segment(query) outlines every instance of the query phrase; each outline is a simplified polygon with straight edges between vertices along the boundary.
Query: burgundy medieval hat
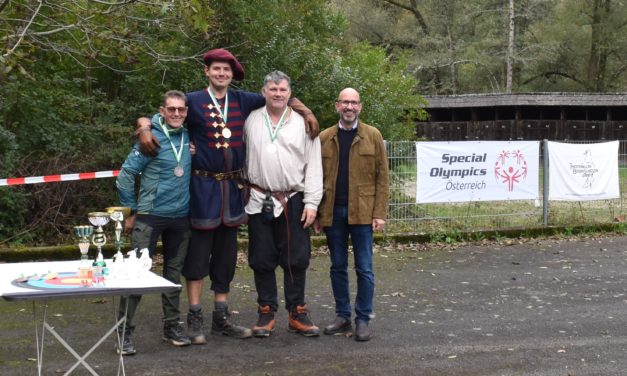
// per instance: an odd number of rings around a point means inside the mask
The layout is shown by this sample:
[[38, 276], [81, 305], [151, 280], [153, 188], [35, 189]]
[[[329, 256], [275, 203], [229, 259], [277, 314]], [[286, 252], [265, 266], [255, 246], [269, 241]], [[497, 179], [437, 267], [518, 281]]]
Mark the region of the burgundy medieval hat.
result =
[[213, 61], [217, 61], [226, 62], [230, 64], [233, 71], [233, 78], [236, 80], [244, 80], [244, 69], [237, 59], [228, 50], [219, 48], [210, 50], [205, 53], [203, 59], [206, 65], [210, 66]]

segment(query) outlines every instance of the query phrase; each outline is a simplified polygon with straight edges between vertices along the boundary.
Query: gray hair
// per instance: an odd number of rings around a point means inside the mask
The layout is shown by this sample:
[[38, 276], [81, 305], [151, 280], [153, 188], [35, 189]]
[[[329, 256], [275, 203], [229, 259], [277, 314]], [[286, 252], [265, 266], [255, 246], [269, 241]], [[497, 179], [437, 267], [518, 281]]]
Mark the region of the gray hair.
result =
[[180, 99], [184, 102], [186, 102], [187, 97], [186, 96], [182, 91], [176, 90], [168, 90], [163, 96], [163, 105], [165, 106], [168, 98], [173, 98]]
[[275, 70], [266, 75], [264, 81], [264, 88], [268, 83], [272, 82], [278, 85], [281, 81], [286, 80], [288, 85], [288, 87], [291, 91], [291, 81], [289, 76], [281, 71], [277, 70]]

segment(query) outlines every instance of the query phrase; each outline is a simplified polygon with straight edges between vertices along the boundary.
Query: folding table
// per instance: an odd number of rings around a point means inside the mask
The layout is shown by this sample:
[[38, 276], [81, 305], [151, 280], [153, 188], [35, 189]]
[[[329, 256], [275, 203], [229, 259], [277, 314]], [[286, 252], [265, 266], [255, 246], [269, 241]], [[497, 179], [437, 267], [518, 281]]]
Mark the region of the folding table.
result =
[[[50, 300], [111, 296], [115, 306], [115, 296], [126, 296], [137, 294], [159, 293], [180, 290], [181, 286], [170, 282], [159, 276], [149, 271], [139, 271], [131, 277], [127, 276], [125, 278], [108, 280], [104, 285], [94, 285], [88, 286], [72, 285], [70, 276], [66, 279], [60, 277], [77, 271], [81, 261], [59, 261], [57, 262], [36, 262], [0, 264], [0, 296], [8, 301], [31, 301], [35, 329], [38, 375], [42, 376], [44, 348], [44, 338], [46, 330], [52, 334], [77, 360], [75, 364], [66, 371], [65, 375], [71, 374], [80, 364], [93, 375], [97, 375], [96, 371], [87, 363], [86, 358], [94, 351], [113, 333], [117, 333], [117, 327], [126, 325], [126, 314], [119, 320], [116, 314], [117, 310], [113, 309], [114, 320], [115, 324], [103, 334], [101, 338], [86, 352], [82, 355], [78, 354], [70, 345], [46, 320], [47, 308]], [[56, 273], [59, 278], [46, 281], [45, 278], [27, 283], [16, 281], [21, 277], [37, 275], [42, 276], [50, 273]], [[125, 375], [123, 356], [119, 354], [117, 375]], [[40, 319], [37, 318], [36, 307], [36, 301], [43, 301], [43, 311]], [[117, 335], [118, 344], [121, 348], [123, 338]]]

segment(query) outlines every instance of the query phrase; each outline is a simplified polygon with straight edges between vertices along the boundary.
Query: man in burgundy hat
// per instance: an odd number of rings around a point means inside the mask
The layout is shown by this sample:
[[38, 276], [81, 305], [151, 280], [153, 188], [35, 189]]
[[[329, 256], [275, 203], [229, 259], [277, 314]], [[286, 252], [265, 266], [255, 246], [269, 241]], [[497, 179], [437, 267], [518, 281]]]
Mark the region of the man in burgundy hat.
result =
[[[229, 89], [232, 79], [240, 80], [244, 79], [244, 69], [237, 59], [226, 49], [213, 49], [204, 54], [204, 72], [209, 81], [208, 88], [187, 94], [188, 112], [186, 122], [192, 140], [197, 148], [192, 163], [190, 217], [192, 229], [191, 240], [183, 272], [187, 282], [189, 309], [187, 316], [188, 334], [193, 344], [205, 344], [206, 340], [202, 330], [203, 322], [201, 295], [204, 278], [208, 275], [211, 280], [211, 288], [214, 292], [214, 309], [212, 317], [212, 333], [227, 335], [236, 338], [248, 338], [252, 336], [252, 330], [232, 323], [227, 302], [230, 284], [235, 272], [237, 256], [237, 231], [239, 225], [246, 223], [244, 192], [241, 182], [246, 150], [243, 144], [243, 129], [245, 120], [252, 111], [265, 105], [265, 99], [261, 94]], [[152, 136], [147, 118], [140, 118], [137, 124], [137, 133], [142, 151], [146, 154], [152, 154], [159, 146]], [[310, 110], [295, 98], [289, 104], [306, 119], [307, 130], [311, 138], [316, 138], [319, 130], [317, 121]]]

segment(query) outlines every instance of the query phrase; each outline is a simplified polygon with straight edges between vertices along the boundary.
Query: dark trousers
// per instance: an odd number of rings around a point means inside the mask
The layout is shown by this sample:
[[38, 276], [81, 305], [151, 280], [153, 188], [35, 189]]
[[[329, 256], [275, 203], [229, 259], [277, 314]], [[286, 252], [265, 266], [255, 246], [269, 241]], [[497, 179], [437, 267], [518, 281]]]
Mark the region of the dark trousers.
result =
[[[265, 224], [261, 214], [250, 215], [248, 225], [249, 240], [248, 257], [249, 265], [254, 272], [255, 283], [258, 296], [258, 304], [262, 306], [269, 305], [274, 312], [278, 307], [276, 276], [275, 271], [279, 264], [283, 270], [284, 276], [284, 291], [287, 310], [294, 310], [296, 306], [305, 304], [304, 296], [305, 290], [306, 271], [309, 265], [311, 250], [309, 229], [304, 229], [300, 219], [304, 208], [302, 192], [289, 199], [287, 206], [287, 218], [284, 213]], [[288, 236], [290, 240], [288, 248]]]
[[183, 271], [183, 276], [188, 280], [200, 280], [209, 275], [211, 282], [211, 289], [216, 293], [229, 293], [230, 289], [230, 284], [234, 277], [237, 259], [237, 235], [238, 227], [229, 227], [221, 224], [219, 227], [213, 230], [200, 230], [192, 229], [190, 243]]
[[[148, 248], [152, 258], [156, 249], [157, 241], [161, 236], [163, 247], [163, 277], [172, 283], [180, 284], [183, 265], [186, 256], [190, 235], [189, 219], [185, 217], [181, 218], [168, 218], [151, 215], [138, 215], [135, 224], [132, 235], [131, 248]], [[180, 316], [179, 306], [180, 296], [180, 291], [162, 293], [163, 321], [167, 324], [173, 324], [178, 323]], [[129, 295], [128, 300], [127, 325], [131, 331], [135, 325], [133, 320], [142, 295]], [[120, 319], [124, 314], [124, 308], [127, 302], [127, 297], [121, 297], [119, 315]]]

